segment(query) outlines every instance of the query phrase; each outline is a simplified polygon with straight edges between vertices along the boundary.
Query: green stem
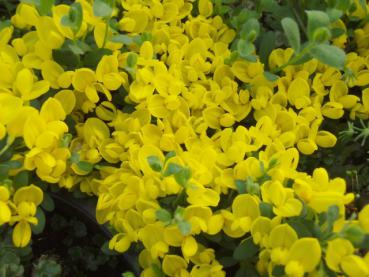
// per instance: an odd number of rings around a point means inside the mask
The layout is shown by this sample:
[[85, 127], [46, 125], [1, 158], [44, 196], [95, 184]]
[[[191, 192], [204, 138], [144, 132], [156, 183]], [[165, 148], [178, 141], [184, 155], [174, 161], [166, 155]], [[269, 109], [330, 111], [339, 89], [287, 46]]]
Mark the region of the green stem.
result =
[[174, 201], [173, 204], [173, 208], [176, 208], [181, 200], [184, 198], [185, 198], [186, 193], [186, 189], [184, 187], [179, 195], [178, 193], [178, 195]]
[[[300, 3], [301, 5], [300, 1], [297, 1], [298, 9], [298, 11], [296, 8], [294, 4], [295, 3], [291, 3], [292, 7], [292, 10], [300, 27], [304, 34], [306, 38], [308, 37], [307, 30], [303, 20], [302, 19], [300, 15], [299, 11], [305, 11], [305, 9], [301, 8]], [[293, 2], [295, 1], [290, 1]]]
[[11, 136], [8, 136], [7, 140], [7, 144], [5, 145], [3, 149], [0, 150], [0, 156], [6, 152], [12, 144], [14, 142], [15, 138]]

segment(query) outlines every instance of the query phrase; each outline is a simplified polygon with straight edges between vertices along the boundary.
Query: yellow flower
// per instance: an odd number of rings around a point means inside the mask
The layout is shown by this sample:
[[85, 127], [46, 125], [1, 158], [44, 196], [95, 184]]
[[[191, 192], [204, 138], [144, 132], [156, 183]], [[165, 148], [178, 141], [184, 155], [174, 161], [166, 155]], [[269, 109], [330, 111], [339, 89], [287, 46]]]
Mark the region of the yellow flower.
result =
[[11, 222], [18, 222], [14, 228], [12, 238], [13, 238], [13, 242], [16, 247], [22, 247], [26, 246], [29, 242], [31, 238], [31, 229], [30, 224], [38, 224], [38, 220], [35, 216], [37, 206], [40, 205], [43, 199], [43, 192], [40, 188], [33, 185], [28, 186], [20, 188], [16, 192], [13, 197], [14, 203], [17, 207], [17, 211], [18, 215], [12, 217]]
[[162, 265], [163, 271], [166, 275], [171, 276], [185, 276], [187, 275], [183, 275], [183, 271], [186, 271], [188, 265], [186, 261], [181, 257], [176, 255], [166, 255], [163, 260]]
[[292, 227], [287, 224], [278, 225], [272, 229], [269, 236], [269, 240], [268, 245], [271, 250], [271, 260], [277, 264], [281, 264], [285, 265], [287, 261], [289, 250], [298, 238], [296, 233]]
[[47, 16], [43, 16], [38, 18], [36, 22], [36, 26], [37, 34], [41, 42], [46, 46], [52, 49], [56, 49], [60, 48], [63, 44], [65, 38], [64, 37], [59, 31], [52, 18]]
[[368, 276], [369, 272], [368, 259], [363, 259], [362, 257], [358, 256], [352, 254], [347, 256], [342, 259], [341, 263], [341, 267], [344, 273], [348, 276], [357, 277], [364, 276]]
[[272, 222], [269, 218], [261, 216], [256, 219], [253, 223], [251, 227], [251, 233], [253, 241], [255, 244], [259, 244], [262, 246], [266, 247], [268, 243], [269, 234], [272, 228], [271, 222], [272, 224]]
[[354, 253], [354, 248], [350, 241], [344, 239], [338, 238], [328, 242], [328, 246], [326, 252], [326, 257], [325, 259], [329, 268], [334, 271], [336, 272], [340, 272], [340, 269], [341, 263], [345, 257], [350, 255]]
[[18, 72], [14, 85], [14, 89], [21, 97], [24, 101], [35, 99], [44, 94], [49, 90], [49, 82], [44, 80], [38, 81], [35, 82], [35, 77], [30, 69], [25, 68]]
[[311, 101], [309, 97], [310, 97], [310, 88], [308, 84], [304, 79], [300, 78], [295, 78], [291, 83], [288, 88], [288, 93], [287, 91], [288, 99], [289, 103], [299, 109], [303, 108], [309, 105], [310, 105]]
[[[294, 243], [291, 247], [288, 254], [286, 264], [285, 271], [287, 276], [302, 277], [306, 273], [312, 272], [317, 266], [320, 262], [321, 258], [321, 248], [319, 243], [317, 239], [313, 238], [301, 238]], [[306, 254], [309, 253], [309, 255]]]
[[231, 237], [236, 238], [243, 236], [246, 233], [250, 231], [253, 221], [260, 216], [259, 205], [259, 199], [249, 194], [242, 194], [237, 196], [234, 200], [232, 204], [232, 213], [226, 212], [228, 211], [223, 211], [223, 215], [225, 219], [225, 223], [223, 229], [226, 234]]
[[98, 81], [103, 83], [105, 87], [109, 90], [117, 90], [120, 86], [128, 81], [128, 75], [123, 72], [119, 72], [118, 69], [118, 60], [116, 55], [113, 55], [109, 56], [103, 56], [98, 65], [96, 71], [96, 77]]
[[58, 80], [60, 75], [64, 73], [64, 71], [62, 67], [57, 63], [53, 61], [50, 60], [46, 61], [41, 65], [41, 71], [43, 79], [49, 82], [51, 88], [58, 89], [60, 86]]
[[199, 11], [200, 15], [205, 16], [203, 17], [208, 17], [212, 15], [213, 10], [213, 6], [211, 1], [207, 0], [199, 0]]
[[291, 188], [284, 188], [282, 184], [278, 181], [271, 181], [264, 184], [261, 189], [263, 198], [264, 201], [269, 202], [273, 204], [273, 211], [276, 215], [284, 217], [290, 217], [299, 215], [301, 213], [303, 206], [301, 202], [293, 196], [294, 192]]

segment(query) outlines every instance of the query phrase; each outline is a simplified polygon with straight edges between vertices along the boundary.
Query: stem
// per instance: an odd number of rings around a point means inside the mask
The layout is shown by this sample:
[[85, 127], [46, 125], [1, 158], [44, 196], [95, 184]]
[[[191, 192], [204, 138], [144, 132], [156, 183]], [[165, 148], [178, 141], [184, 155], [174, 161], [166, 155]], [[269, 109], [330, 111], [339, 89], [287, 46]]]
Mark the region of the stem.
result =
[[[301, 11], [301, 10], [304, 11], [305, 9], [303, 8], [302, 10], [300, 4], [301, 4], [300, 1], [297, 1], [298, 11], [295, 7], [294, 2], [293, 0], [291, 1], [292, 9], [292, 10], [300, 27], [304, 34], [306, 38], [308, 37], [307, 30], [303, 20], [302, 19], [298, 10]], [[303, 5], [305, 5], [304, 2]]]
[[180, 199], [181, 201], [183, 197], [184, 198], [186, 194], [186, 190], [184, 187], [179, 195], [178, 193], [178, 195], [174, 201], [173, 204], [173, 208], [176, 208], [178, 205], [180, 201]]
[[7, 151], [14, 141], [16, 139], [13, 137], [9, 136], [7, 139], [7, 143], [4, 147], [4, 148], [0, 150], [0, 156]]

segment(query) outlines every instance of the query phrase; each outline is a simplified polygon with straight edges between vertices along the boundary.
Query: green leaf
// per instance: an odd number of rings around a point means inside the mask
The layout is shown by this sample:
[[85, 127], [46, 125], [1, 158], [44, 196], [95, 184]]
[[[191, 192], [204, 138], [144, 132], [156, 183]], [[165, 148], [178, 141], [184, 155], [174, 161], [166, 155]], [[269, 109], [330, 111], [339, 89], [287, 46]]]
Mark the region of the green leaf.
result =
[[83, 62], [84, 66], [94, 69], [96, 69], [97, 66], [103, 56], [112, 54], [112, 51], [109, 49], [101, 48], [97, 48], [87, 53], [84, 57]]
[[78, 2], [74, 2], [70, 7], [69, 13], [61, 18], [61, 24], [72, 29], [73, 33], [76, 34], [78, 33], [81, 27], [83, 20], [83, 12], [81, 4]]
[[0, 21], [0, 31], [7, 27], [11, 26], [12, 25], [10, 20], [8, 19], [6, 20]]
[[170, 176], [176, 174], [182, 170], [183, 168], [183, 167], [177, 164], [173, 163], [169, 163], [165, 170], [163, 174], [164, 177]]
[[170, 212], [164, 209], [160, 209], [158, 210], [157, 210], [155, 214], [156, 214], [156, 218], [161, 221], [165, 223], [167, 223], [171, 221], [172, 220], [172, 216]]
[[310, 50], [310, 54], [321, 62], [330, 66], [334, 67], [338, 69], [343, 69], [345, 62], [346, 56], [344, 51], [338, 47], [326, 44], [319, 44]]
[[128, 57], [127, 58], [127, 66], [131, 68], [135, 67], [136, 66], [138, 57], [136, 53], [131, 53], [133, 52], [129, 53]]
[[152, 270], [154, 273], [156, 277], [165, 277], [165, 275], [160, 267], [161, 266], [156, 265], [158, 264], [152, 263], [151, 266]]
[[299, 29], [298, 25], [294, 19], [286, 17], [281, 22], [284, 32], [290, 45], [295, 51], [295, 53], [301, 52], [300, 51], [300, 44], [301, 42]]
[[77, 164], [78, 168], [87, 173], [90, 173], [93, 169], [94, 164], [93, 166], [93, 164], [86, 161], [79, 161]]
[[264, 71], [264, 77], [268, 80], [272, 82], [273, 82], [279, 79], [279, 76], [268, 71]]
[[264, 202], [260, 202], [259, 206], [260, 212], [262, 216], [267, 217], [272, 219], [274, 217], [273, 208], [272, 204]]
[[272, 276], [285, 276], [285, 270], [283, 265], [275, 265], [272, 270]]
[[242, 26], [240, 37], [244, 40], [245, 40], [249, 42], [253, 42], [259, 34], [260, 30], [260, 25], [259, 21], [255, 18], [249, 18]]
[[37, 235], [42, 233], [45, 227], [45, 222], [46, 220], [45, 215], [43, 211], [40, 207], [38, 207], [36, 213], [35, 217], [38, 219], [38, 224], [36, 225], [31, 225], [32, 233]]
[[80, 160], [80, 155], [76, 152], [72, 152], [70, 159], [70, 162], [73, 163], [78, 163]]
[[300, 218], [298, 219], [290, 220], [288, 223], [296, 232], [299, 238], [300, 237], [312, 237], [313, 235], [312, 231], [310, 229], [306, 224], [306, 221], [304, 221]]
[[166, 161], [170, 159], [171, 158], [176, 156], [176, 152], [175, 151], [171, 151], [169, 152], [165, 155], [165, 159]]
[[242, 261], [246, 259], [252, 258], [259, 250], [259, 247], [253, 243], [252, 239], [253, 238], [249, 237], [236, 247], [233, 253], [233, 257], [237, 260]]
[[271, 31], [267, 31], [269, 32], [263, 33], [261, 34], [258, 48], [258, 52], [260, 59], [260, 61], [266, 65], [268, 65], [268, 60], [270, 53], [274, 50], [275, 46], [276, 36], [275, 32]]
[[128, 35], [120, 34], [113, 36], [110, 40], [113, 42], [118, 43], [122, 43], [126, 45], [132, 45], [134, 42], [132, 37]]
[[334, 28], [331, 30], [332, 38], [336, 38], [346, 33], [347, 32], [343, 29], [339, 28]]
[[243, 39], [240, 39], [237, 44], [237, 50], [239, 54], [242, 58], [245, 58], [252, 54], [255, 50], [255, 48], [254, 44], [250, 42]]
[[39, 3], [38, 9], [41, 15], [43, 15], [43, 16], [51, 14], [51, 11], [53, 6], [55, 2], [55, 0], [40, 0], [40, 5]]
[[107, 18], [111, 16], [113, 11], [114, 5], [114, 0], [95, 0], [93, 5], [93, 9], [94, 15], [98, 17], [102, 17]]
[[29, 172], [27, 171], [21, 171], [14, 176], [13, 180], [13, 184], [16, 189], [19, 189], [20, 187], [27, 186], [29, 183]]
[[327, 213], [327, 220], [333, 227], [334, 222], [339, 219], [340, 215], [339, 214], [339, 207], [336, 205], [331, 205], [333, 206], [329, 206]]
[[182, 220], [184, 221], [179, 221], [177, 224], [180, 231], [183, 236], [187, 236], [188, 235], [191, 233], [191, 224], [189, 222]]
[[232, 52], [230, 56], [228, 58], [224, 59], [224, 63], [227, 65], [232, 65], [237, 59], [239, 55], [240, 54], [236, 51]]
[[22, 162], [16, 160], [12, 160], [5, 163], [9, 166], [10, 169], [17, 169], [21, 168], [23, 164], [22, 163]]
[[360, 226], [356, 225], [352, 225], [348, 227], [347, 227], [343, 233], [343, 237], [350, 241], [356, 248], [362, 247], [361, 246], [364, 241], [365, 237], [365, 233], [363, 229]]
[[238, 261], [232, 257], [220, 257], [218, 261], [222, 264], [224, 268], [232, 267], [233, 266], [239, 263], [239, 261]]
[[148, 158], [147, 156], [147, 161], [152, 170], [157, 171], [155, 172], [160, 172], [162, 170], [163, 166], [162, 162], [160, 160], [157, 156], [149, 156]]
[[330, 30], [326, 27], [318, 27], [314, 32], [313, 36], [312, 41], [319, 43], [323, 43], [329, 41], [331, 37], [332, 36]]
[[236, 180], [235, 183], [237, 190], [239, 194], [243, 194], [247, 192], [246, 189], [246, 182], [242, 180]]
[[8, 173], [10, 169], [9, 165], [5, 164], [0, 164], [0, 180], [3, 180], [7, 178], [8, 177]]
[[338, 20], [342, 17], [343, 13], [342, 11], [338, 9], [332, 8], [333, 9], [329, 9], [326, 11], [329, 18], [331, 22], [334, 22]]
[[328, 15], [324, 12], [316, 10], [312, 10], [310, 11], [306, 11], [308, 19], [307, 27], [308, 37], [311, 41], [313, 38], [314, 32], [317, 28], [324, 27], [329, 27], [330, 23], [330, 20]]
[[51, 212], [55, 209], [55, 205], [54, 201], [50, 196], [48, 193], [44, 192], [43, 198], [43, 202], [41, 203], [41, 207], [46, 211]]
[[52, 53], [53, 59], [56, 62], [62, 66], [64, 66], [68, 68], [69, 69], [75, 68], [79, 65], [80, 61], [80, 57], [74, 53], [69, 49], [65, 49], [61, 48], [63, 49], [53, 49]]
[[183, 169], [175, 174], [174, 173], [174, 177], [177, 183], [183, 187], [186, 187], [188, 182], [191, 177], [191, 172], [189, 168], [181, 168]]

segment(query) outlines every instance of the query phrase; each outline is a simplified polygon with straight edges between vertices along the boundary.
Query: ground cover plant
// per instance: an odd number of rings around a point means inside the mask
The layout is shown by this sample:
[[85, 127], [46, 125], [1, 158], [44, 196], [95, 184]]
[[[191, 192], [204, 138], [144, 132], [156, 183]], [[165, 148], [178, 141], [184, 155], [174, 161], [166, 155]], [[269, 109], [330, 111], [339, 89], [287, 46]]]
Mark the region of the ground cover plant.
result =
[[[0, 271], [3, 276], [20, 276], [26, 272], [43, 276], [59, 276], [74, 267], [64, 268], [60, 258], [41, 255], [33, 266], [29, 264], [31, 248], [37, 252], [37, 238], [44, 233], [51, 234], [69, 226], [82, 226], [77, 221], [57, 227], [52, 225], [53, 193], [63, 189], [74, 195], [96, 199], [96, 222], [107, 225], [112, 236], [99, 257], [95, 245], [90, 254], [72, 260], [70, 264], [82, 264], [90, 269], [113, 260], [103, 256], [134, 251], [143, 276], [369, 276], [369, 189], [368, 185], [369, 87], [369, 3], [364, 0], [328, 0], [324, 1], [262, 0], [246, 1], [224, 0], [81, 0], [74, 1], [25, 0], [0, 2], [0, 234], [1, 238]], [[90, 228], [73, 229], [90, 237], [96, 235]], [[133, 276], [126, 268], [121, 268], [122, 276]], [[73, 244], [73, 238], [66, 238], [66, 248]]]

